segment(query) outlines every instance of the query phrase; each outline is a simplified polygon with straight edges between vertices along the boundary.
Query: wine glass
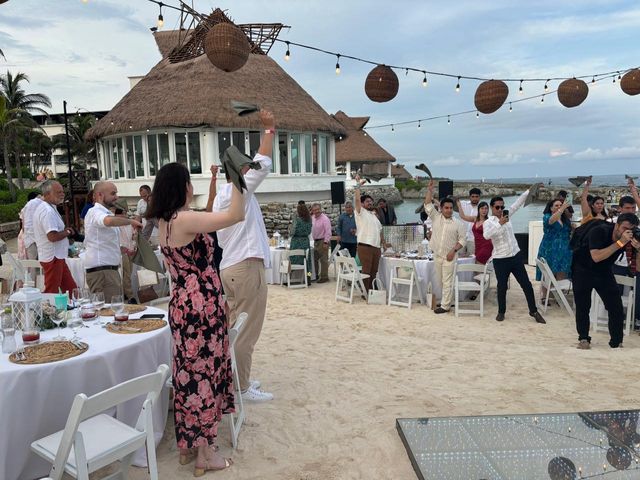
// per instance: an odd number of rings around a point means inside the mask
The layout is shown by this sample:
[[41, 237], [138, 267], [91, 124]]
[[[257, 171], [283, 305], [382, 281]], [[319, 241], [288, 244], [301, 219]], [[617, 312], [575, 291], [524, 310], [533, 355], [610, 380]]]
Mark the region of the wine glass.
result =
[[82, 287], [75, 287], [72, 292], [72, 296], [74, 303], [74, 307], [77, 307], [81, 305], [87, 301], [87, 289]]
[[58, 331], [58, 335], [52, 339], [55, 341], [63, 341], [67, 339], [61, 333], [61, 323], [66, 320], [67, 309], [60, 309], [56, 308], [54, 315], [51, 319], [57, 327]]
[[95, 307], [98, 311], [104, 307], [105, 301], [104, 293], [102, 292], [97, 292], [92, 294], [91, 299], [92, 302]]
[[80, 337], [78, 335], [78, 330], [84, 326], [80, 313], [79, 309], [74, 309], [72, 313], [71, 319], [67, 322], [67, 326], [71, 328], [74, 334], [71, 340], [72, 342], [76, 342], [80, 341]]
[[123, 295], [114, 295], [111, 300], [111, 307], [114, 313], [116, 313], [120, 311], [124, 308], [124, 302]]

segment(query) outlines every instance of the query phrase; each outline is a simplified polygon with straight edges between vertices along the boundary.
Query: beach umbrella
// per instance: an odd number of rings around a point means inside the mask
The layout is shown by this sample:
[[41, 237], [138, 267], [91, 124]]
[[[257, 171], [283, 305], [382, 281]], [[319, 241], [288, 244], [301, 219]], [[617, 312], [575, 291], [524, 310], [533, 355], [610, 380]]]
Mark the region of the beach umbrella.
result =
[[389, 67], [384, 65], [379, 65], [374, 68], [371, 71], [368, 75], [365, 82], [365, 92], [369, 99], [375, 102], [383, 103], [392, 100], [398, 94], [399, 84], [398, 78], [394, 71]]
[[620, 82], [620, 86], [624, 93], [632, 96], [640, 93], [640, 69], [634, 69], [629, 71], [621, 78]]
[[497, 80], [489, 80], [480, 84], [476, 91], [474, 101], [477, 110], [484, 114], [488, 114], [493, 113], [499, 109], [504, 103], [508, 96], [509, 91], [508, 86], [504, 82]]
[[204, 48], [207, 56], [211, 63], [218, 68], [226, 72], [232, 72], [238, 70], [247, 62], [251, 47], [246, 36], [240, 28], [228, 22], [222, 22], [213, 26], [206, 35]]
[[582, 80], [573, 78], [565, 80], [558, 85], [557, 93], [558, 99], [563, 106], [570, 108], [580, 105], [587, 97], [589, 90], [587, 84]]

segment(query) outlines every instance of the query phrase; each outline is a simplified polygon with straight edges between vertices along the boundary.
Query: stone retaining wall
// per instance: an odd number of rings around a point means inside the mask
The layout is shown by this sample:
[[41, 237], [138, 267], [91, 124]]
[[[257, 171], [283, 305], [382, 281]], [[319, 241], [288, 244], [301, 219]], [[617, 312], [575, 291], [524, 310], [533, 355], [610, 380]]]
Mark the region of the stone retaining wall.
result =
[[9, 222], [0, 224], [0, 238], [5, 241], [13, 238], [17, 237], [20, 229], [20, 221], [15, 221], [13, 222]]

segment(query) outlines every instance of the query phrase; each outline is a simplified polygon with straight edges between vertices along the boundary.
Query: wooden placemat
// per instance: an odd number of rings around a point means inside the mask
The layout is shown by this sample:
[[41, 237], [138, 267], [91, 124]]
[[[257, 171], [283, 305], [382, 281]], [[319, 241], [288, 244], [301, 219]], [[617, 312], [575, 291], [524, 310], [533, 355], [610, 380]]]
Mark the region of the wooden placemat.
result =
[[[145, 310], [147, 307], [143, 305], [138, 305], [128, 304], [124, 305], [124, 309], [128, 314], [132, 314], [139, 313]], [[102, 308], [99, 312], [99, 316], [114, 316], [115, 314], [114, 310], [110, 308]]]
[[17, 356], [15, 352], [10, 355], [9, 359], [12, 363], [26, 365], [50, 363], [60, 361], [80, 355], [88, 350], [88, 345], [82, 341], [77, 343], [83, 348], [80, 348], [70, 341], [49, 341], [34, 345], [25, 347], [24, 352], [27, 360], [18, 360]]
[[138, 320], [131, 320], [126, 322], [116, 323], [109, 323], [106, 328], [108, 332], [119, 334], [131, 334], [148, 332], [162, 328], [168, 323], [164, 320], [154, 319], [140, 319]]

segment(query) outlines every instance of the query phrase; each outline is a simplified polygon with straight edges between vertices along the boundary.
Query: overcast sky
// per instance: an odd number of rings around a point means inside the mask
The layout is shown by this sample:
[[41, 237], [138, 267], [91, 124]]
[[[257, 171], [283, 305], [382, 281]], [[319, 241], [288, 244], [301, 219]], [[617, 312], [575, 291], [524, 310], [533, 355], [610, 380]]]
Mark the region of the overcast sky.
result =
[[[636, 1], [596, 0], [565, 0], [517, 2], [510, 0], [404, 1], [384, 2], [376, 0], [234, 1], [193, 0], [201, 13], [220, 6], [238, 23], [280, 22], [290, 26], [279, 38], [390, 64], [412, 66], [422, 69], [489, 78], [556, 77], [586, 75], [640, 65], [640, 4]], [[405, 166], [427, 162], [435, 175], [456, 178], [546, 176], [589, 174], [640, 173], [640, 126], [638, 122], [640, 96], [630, 97], [609, 80], [595, 86], [582, 106], [570, 109], [561, 106], [553, 94], [544, 100], [517, 103], [509, 114], [508, 105], [492, 115], [454, 117], [450, 126], [446, 120], [423, 122], [420, 131], [414, 125], [370, 131], [373, 137]], [[31, 77], [30, 91], [44, 93], [52, 99], [54, 112], [61, 112], [64, 98], [71, 109], [108, 110], [129, 90], [127, 76], [144, 75], [160, 58], [149, 28], [157, 22], [158, 6], [143, 0], [27, 0], [12, 0], [0, 6], [0, 46], [7, 58], [0, 61], [0, 70], [22, 71]], [[429, 76], [429, 87], [422, 88], [422, 75], [398, 73], [401, 87], [395, 100], [381, 104], [370, 102], [364, 92], [364, 81], [371, 66], [342, 59], [340, 76], [334, 72], [336, 58], [292, 47], [290, 62], [284, 62], [284, 45], [276, 44], [269, 54], [330, 114], [340, 110], [352, 116], [371, 116], [369, 126], [392, 123], [473, 109], [473, 98], [478, 81], [462, 81], [460, 93], [454, 91], [456, 80]], [[178, 13], [164, 9], [165, 29], [178, 27]], [[524, 85], [525, 95], [542, 94], [544, 83]], [[509, 100], [518, 100], [518, 84], [511, 83]]]

